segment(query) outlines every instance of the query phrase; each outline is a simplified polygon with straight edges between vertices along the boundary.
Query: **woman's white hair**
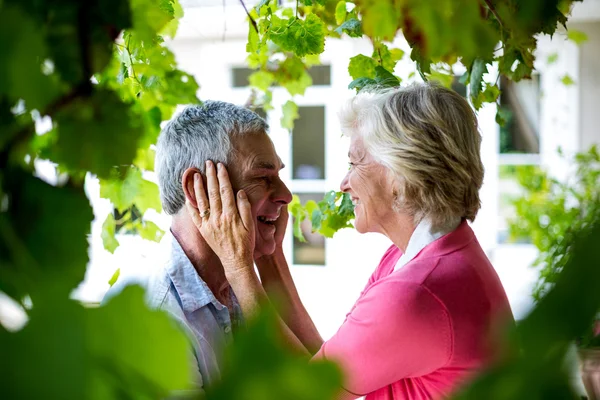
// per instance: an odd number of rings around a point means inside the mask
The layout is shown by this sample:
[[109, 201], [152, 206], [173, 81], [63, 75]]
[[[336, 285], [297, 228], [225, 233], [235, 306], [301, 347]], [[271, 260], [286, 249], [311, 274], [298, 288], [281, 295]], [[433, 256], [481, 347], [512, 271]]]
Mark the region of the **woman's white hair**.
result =
[[400, 190], [396, 197], [397, 201], [394, 207], [413, 216], [417, 224], [424, 217], [430, 219], [434, 226], [444, 225], [449, 221], [458, 217], [474, 220], [480, 206], [479, 190], [483, 182], [484, 170], [480, 155], [481, 136], [478, 130], [477, 117], [468, 102], [456, 92], [434, 83], [419, 83], [400, 88], [366, 88], [344, 105], [339, 113], [342, 129], [346, 136], [359, 135], [363, 140], [366, 149], [376, 161], [384, 165], [398, 182]]

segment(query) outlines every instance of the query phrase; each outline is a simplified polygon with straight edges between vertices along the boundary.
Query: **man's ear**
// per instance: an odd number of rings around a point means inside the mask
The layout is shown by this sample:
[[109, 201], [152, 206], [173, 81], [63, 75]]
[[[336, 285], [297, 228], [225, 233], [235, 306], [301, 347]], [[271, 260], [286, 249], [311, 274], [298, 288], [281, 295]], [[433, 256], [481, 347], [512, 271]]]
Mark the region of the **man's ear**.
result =
[[189, 168], [184, 171], [182, 178], [182, 188], [185, 196], [188, 201], [197, 209], [197, 204], [195, 192], [194, 187], [194, 176], [196, 173], [200, 174], [204, 182], [202, 174], [199, 169], [195, 168]]

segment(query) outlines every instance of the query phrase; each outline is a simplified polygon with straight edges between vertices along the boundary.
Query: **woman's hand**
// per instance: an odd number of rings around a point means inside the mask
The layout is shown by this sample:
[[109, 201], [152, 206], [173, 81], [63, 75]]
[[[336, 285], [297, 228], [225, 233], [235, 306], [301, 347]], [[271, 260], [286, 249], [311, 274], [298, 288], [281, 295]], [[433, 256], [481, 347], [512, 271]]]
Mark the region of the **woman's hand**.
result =
[[216, 168], [210, 160], [206, 162], [207, 190], [204, 189], [202, 178], [198, 173], [194, 175], [194, 186], [197, 208], [188, 201], [186, 205], [194, 223], [207, 243], [219, 258], [224, 268], [227, 277], [252, 268], [255, 243], [255, 229], [250, 203], [244, 191], [240, 190], [235, 196], [225, 167], [220, 162]]

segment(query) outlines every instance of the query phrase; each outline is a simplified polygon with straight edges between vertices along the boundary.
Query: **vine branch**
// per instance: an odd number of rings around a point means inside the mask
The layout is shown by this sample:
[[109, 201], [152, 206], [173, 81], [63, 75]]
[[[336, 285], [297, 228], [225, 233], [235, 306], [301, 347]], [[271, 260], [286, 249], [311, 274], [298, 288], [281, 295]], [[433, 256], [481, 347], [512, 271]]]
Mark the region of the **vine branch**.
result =
[[246, 14], [250, 20], [250, 21], [256, 32], [258, 34], [259, 32], [257, 24], [253, 17], [251, 16], [243, 0], [240, 0], [240, 2], [244, 9], [246, 13]]

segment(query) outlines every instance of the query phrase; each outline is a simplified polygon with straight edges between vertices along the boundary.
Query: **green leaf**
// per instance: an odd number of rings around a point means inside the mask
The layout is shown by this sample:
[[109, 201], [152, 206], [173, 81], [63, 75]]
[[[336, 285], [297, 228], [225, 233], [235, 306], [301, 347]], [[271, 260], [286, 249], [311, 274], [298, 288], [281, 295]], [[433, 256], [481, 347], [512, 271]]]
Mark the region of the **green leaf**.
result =
[[2, 57], [0, 57], [0, 96], [6, 95], [14, 102], [20, 99], [24, 99], [29, 109], [42, 109], [60, 93], [55, 83], [50, 77], [43, 74], [41, 63], [47, 56], [47, 50], [41, 30], [36, 26], [35, 21], [18, 7], [7, 5], [0, 6], [0, 47], [2, 51]]
[[337, 3], [335, 10], [335, 16], [336, 24], [341, 25], [345, 20], [347, 12], [346, 5], [346, 0], [342, 0]]
[[567, 38], [573, 42], [578, 46], [588, 41], [588, 37], [586, 33], [577, 30], [569, 29], [567, 33]]
[[398, 14], [393, 2], [385, 1], [374, 1], [366, 7], [362, 9], [362, 20], [363, 30], [365, 34], [372, 38], [381, 38], [388, 41], [392, 41], [395, 36], [398, 29]]
[[421, 77], [425, 81], [427, 81], [426, 73], [427, 74], [431, 73], [431, 60], [423, 54], [422, 50], [415, 46], [412, 49], [410, 56], [412, 60], [416, 62], [417, 71], [418, 71]]
[[294, 52], [299, 58], [309, 54], [319, 54], [323, 52], [324, 48], [324, 25], [320, 18], [314, 14], [309, 14], [305, 20], [299, 19], [294, 17], [290, 19], [281, 19], [274, 15], [272, 16], [271, 21], [270, 39], [284, 50]]
[[481, 106], [481, 102], [478, 96], [482, 93], [483, 80], [483, 76], [487, 71], [487, 65], [485, 61], [481, 58], [477, 58], [471, 67], [470, 74], [469, 91], [469, 95], [474, 106], [478, 110]]
[[568, 86], [574, 85], [576, 83], [569, 74], [565, 74], [560, 80], [563, 85]]
[[248, 79], [251, 86], [257, 88], [262, 91], [267, 90], [273, 83], [275, 79], [272, 73], [265, 71], [258, 71], [251, 74]]
[[11, 170], [10, 178], [6, 175], [3, 189], [10, 194], [8, 212], [0, 213], [0, 261], [3, 265], [3, 275], [8, 274], [18, 280], [13, 281], [15, 290], [23, 294], [29, 293], [34, 300], [41, 295], [46, 296], [50, 293], [66, 296], [83, 280], [88, 260], [88, 240], [93, 214], [88, 200], [82, 188], [55, 187], [23, 172]]
[[282, 127], [288, 130], [292, 130], [294, 126], [294, 121], [299, 117], [298, 108], [297, 104], [291, 100], [289, 100], [282, 106], [282, 110], [281, 125]]
[[104, 248], [111, 253], [113, 253], [119, 245], [118, 241], [115, 237], [115, 233], [116, 225], [113, 213], [109, 213], [102, 226], [102, 230], [101, 237], [103, 241]]
[[174, 10], [171, 1], [167, 0], [130, 0], [130, 5], [133, 18], [133, 29], [139, 36], [141, 40], [151, 42], [173, 18], [174, 16]]
[[213, 386], [208, 388], [206, 398], [214, 400], [243, 399], [279, 400], [283, 399], [296, 400], [316, 400], [333, 399], [342, 383], [342, 375], [337, 366], [329, 361], [306, 362], [306, 358], [293, 354], [282, 339], [277, 326], [278, 316], [272, 311], [272, 307], [262, 307], [262, 312], [256, 317], [249, 320], [247, 328], [238, 334], [232, 346], [226, 349], [226, 355], [224, 359], [223, 378]]
[[120, 268], [117, 268], [109, 280], [108, 283], [111, 287], [116, 283], [120, 275]]
[[351, 18], [341, 24], [335, 31], [341, 35], [343, 32], [347, 33], [349, 37], [358, 38], [363, 35], [361, 22], [355, 18]]
[[110, 179], [100, 179], [100, 195], [104, 198], [109, 199], [119, 211], [123, 212], [135, 204], [138, 209], [142, 213], [151, 208], [159, 212], [162, 210], [157, 185], [152, 182], [143, 179], [141, 171], [134, 167], [127, 168], [122, 179], [115, 171]]
[[376, 62], [371, 58], [360, 54], [351, 58], [350, 57], [350, 62], [348, 67], [348, 71], [351, 77], [355, 80], [359, 78], [375, 78], [376, 72], [375, 73]]
[[56, 115], [54, 120], [57, 124], [58, 139], [53, 147], [48, 151], [51, 160], [61, 164], [70, 171], [89, 171], [101, 177], [108, 177], [112, 167], [116, 165], [130, 164], [136, 155], [139, 140], [143, 133], [142, 121], [139, 115], [134, 112], [130, 104], [123, 103], [114, 92], [106, 90], [98, 90], [89, 98], [82, 99], [62, 108]]
[[403, 58], [404, 54], [404, 51], [400, 49], [389, 49], [384, 43], [378, 43], [375, 47], [372, 57], [373, 59], [378, 60], [379, 64], [384, 68], [389, 71], [394, 71], [396, 65], [399, 60]]
[[512, 116], [512, 112], [509, 109], [498, 107], [495, 119], [497, 123], [501, 126], [505, 126], [507, 122], [511, 120]]
[[259, 37], [257, 32], [254, 26], [250, 20], [249, 19], [248, 25], [249, 23], [248, 34], [248, 41], [246, 47], [246, 51], [249, 53], [257, 53], [259, 49]]
[[294, 195], [291, 202], [288, 205], [289, 214], [293, 217], [293, 236], [301, 242], [307, 242], [302, 232], [301, 225], [302, 222], [306, 217], [305, 211], [301, 204], [298, 196]]
[[558, 52], [557, 54], [556, 52], [549, 55], [548, 54], [547, 61], [548, 65], [549, 65], [553, 64], [557, 62], [559, 57]]
[[348, 85], [348, 89], [357, 89], [357, 93], [365, 87], [377, 84], [375, 80], [370, 78], [359, 78], [354, 80]]
[[140, 224], [137, 230], [140, 236], [145, 239], [150, 241], [159, 242], [162, 238], [165, 232], [161, 229], [154, 223], [150, 221], [145, 221]]
[[480, 101], [483, 102], [491, 103], [496, 102], [500, 95], [500, 91], [498, 87], [494, 85], [487, 83], [484, 90], [481, 94], [480, 97]]
[[376, 74], [375, 80], [377, 85], [384, 87], [394, 87], [399, 86], [400, 82], [398, 78], [381, 66], [376, 66], [375, 70]]

